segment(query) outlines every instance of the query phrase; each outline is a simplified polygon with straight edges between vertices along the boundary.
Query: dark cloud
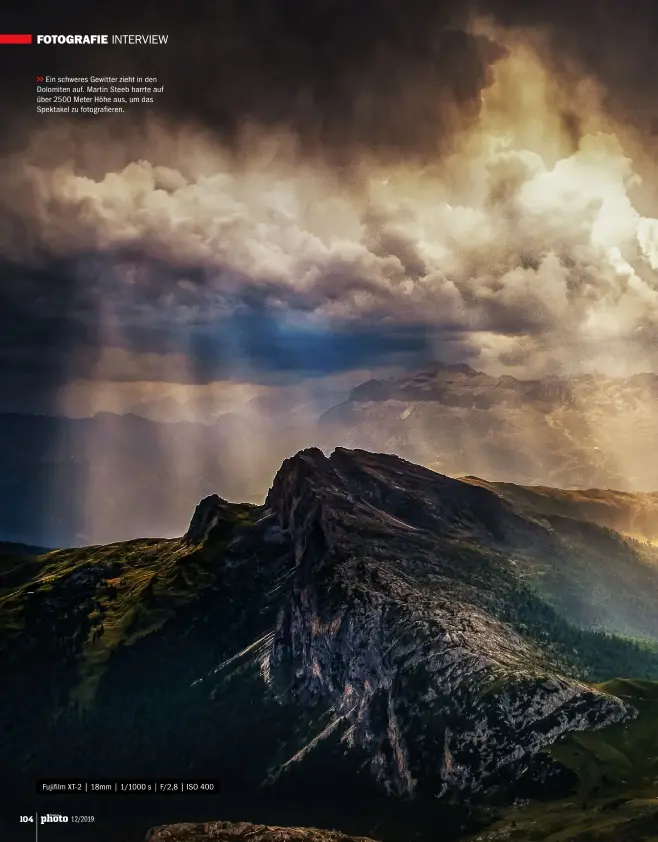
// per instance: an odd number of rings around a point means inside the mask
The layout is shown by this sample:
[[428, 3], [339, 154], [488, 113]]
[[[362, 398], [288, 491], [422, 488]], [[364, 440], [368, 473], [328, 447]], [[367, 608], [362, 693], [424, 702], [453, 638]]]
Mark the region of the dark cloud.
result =
[[636, 110], [635, 117], [642, 120], [641, 111], [646, 109], [654, 115], [658, 113], [656, 100], [658, 59], [655, 48], [658, 31], [658, 7], [653, 0], [637, 0], [632, 5], [620, 0], [610, 0], [604, 4], [596, 0], [555, 0], [551, 2], [525, 3], [514, 0], [484, 0], [479, 7], [491, 14], [504, 26], [542, 26], [549, 37], [548, 46], [554, 59], [563, 70], [575, 65], [593, 74], [604, 84], [611, 99], [610, 105], [624, 110], [628, 117]]
[[[0, 317], [0, 411], [17, 407], [56, 411], [58, 390], [72, 380], [143, 381], [202, 384], [225, 380], [242, 380], [264, 384], [281, 382], [291, 375], [298, 379], [316, 378], [340, 372], [403, 362], [413, 366], [430, 357], [438, 328], [424, 324], [392, 324], [363, 319], [350, 324], [309, 319], [310, 307], [295, 309], [290, 306], [277, 314], [266, 304], [271, 289], [262, 288], [260, 298], [245, 285], [242, 297], [232, 299], [230, 311], [209, 311], [205, 294], [207, 280], [199, 285], [199, 292], [178, 289], [176, 267], [149, 263], [145, 257], [137, 265], [142, 277], [160, 279], [157, 287], [146, 284], [136, 294], [122, 301], [120, 284], [112, 268], [126, 264], [110, 254], [60, 262], [40, 271], [6, 263], [0, 267], [0, 289], [5, 291]], [[203, 304], [184, 325], [178, 319], [181, 308]], [[172, 288], [179, 292], [175, 307], [168, 310], [161, 302]], [[112, 314], [104, 313], [103, 292], [112, 302]], [[180, 276], [190, 277], [189, 266]]]
[[[116, 73], [156, 75], [166, 87], [157, 109], [177, 121], [190, 120], [207, 126], [227, 143], [234, 143], [245, 123], [293, 130], [305, 149], [347, 164], [354, 151], [365, 151], [393, 160], [409, 154], [435, 155], [459, 125], [467, 124], [478, 111], [480, 90], [488, 83], [490, 63], [501, 51], [494, 43], [464, 33], [465, 14], [460, 4], [424, 0], [402, 3], [389, 0], [364, 0], [356, 5], [346, 0], [280, 0], [276, 4], [265, 0], [220, 0], [216, 3], [191, 3], [180, 6], [149, 3], [127, 4], [116, 8], [62, 4], [42, 7], [29, 24], [43, 32], [168, 32], [169, 44], [158, 48], [46, 48], [0, 55], [0, 60], [15, 62], [11, 73], [17, 82], [10, 105], [17, 110], [22, 99], [32, 101], [34, 72], [77, 75]], [[2, 25], [18, 24], [19, 12]]]
[[[592, 0], [525, 3], [520, 0], [450, 0], [362, 0], [357, 4], [343, 0], [251, 0], [224, 0], [165, 5], [149, 1], [137, 4], [83, 5], [79, 3], [21, 4], [5, 16], [3, 26], [48, 32], [168, 32], [167, 47], [89, 48], [48, 48], [2, 51], [0, 62], [3, 77], [16, 80], [2, 92], [14, 125], [13, 136], [25, 103], [33, 101], [33, 73], [69, 74], [140, 73], [158, 76], [166, 89], [157, 109], [174, 119], [199, 122], [233, 145], [246, 120], [268, 128], [285, 126], [296, 133], [303, 147], [347, 165], [355, 153], [366, 151], [389, 161], [412, 155], [433, 159], [458, 129], [470, 124], [480, 109], [480, 91], [491, 82], [491, 64], [502, 53], [498, 45], [464, 31], [473, 15], [489, 15], [506, 26], [541, 27], [553, 66], [565, 74], [577, 66], [592, 74], [605, 85], [611, 109], [645, 127], [657, 116], [656, 103], [658, 13], [653, 0], [638, 0], [632, 4]], [[567, 107], [562, 117], [577, 135], [578, 112]]]

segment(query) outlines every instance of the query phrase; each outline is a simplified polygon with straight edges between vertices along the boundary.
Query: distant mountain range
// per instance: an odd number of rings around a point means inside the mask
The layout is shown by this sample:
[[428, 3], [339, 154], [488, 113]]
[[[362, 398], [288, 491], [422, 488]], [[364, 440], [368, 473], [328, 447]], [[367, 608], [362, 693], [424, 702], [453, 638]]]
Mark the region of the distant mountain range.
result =
[[658, 488], [658, 458], [652, 445], [658, 424], [658, 375], [640, 374], [623, 380], [590, 375], [525, 381], [506, 376], [495, 378], [466, 366], [436, 364], [412, 375], [386, 381], [371, 380], [353, 389], [348, 400], [324, 413], [321, 420], [327, 439], [339, 438], [345, 446], [385, 450], [453, 475], [476, 474], [491, 480], [572, 488], [611, 488], [633, 491], [650, 491]]
[[570, 488], [611, 488], [623, 491], [652, 491], [658, 489], [658, 452], [653, 444], [658, 423], [658, 375], [643, 374], [621, 380], [592, 376], [524, 381], [509, 377], [494, 378], [464, 365], [434, 364], [419, 372], [388, 380], [370, 380], [353, 389], [347, 400], [319, 414], [322, 402], [297, 402], [275, 397], [252, 400], [244, 414], [209, 415], [205, 405], [197, 422], [177, 420], [180, 408], [151, 404], [139, 410], [151, 415], [101, 413], [91, 418], [73, 419], [14, 414], [0, 415], [0, 539], [43, 545], [75, 545], [120, 540], [145, 534], [172, 535], [184, 529], [187, 512], [200, 497], [217, 491], [227, 498], [261, 502], [271, 476], [288, 453], [314, 445], [327, 452], [338, 446], [390, 452], [452, 476], [477, 475], [491, 481]]
[[72, 419], [36, 415], [0, 414], [0, 539], [46, 546], [70, 546], [119, 540], [146, 534], [169, 536], [184, 531], [188, 513], [198, 499], [217, 490], [235, 499], [262, 500], [268, 480], [284, 456], [298, 445], [299, 435], [280, 424], [274, 434], [270, 425], [227, 413], [211, 424], [185, 422], [159, 423], [134, 414], [121, 415], [102, 413], [90, 418]]

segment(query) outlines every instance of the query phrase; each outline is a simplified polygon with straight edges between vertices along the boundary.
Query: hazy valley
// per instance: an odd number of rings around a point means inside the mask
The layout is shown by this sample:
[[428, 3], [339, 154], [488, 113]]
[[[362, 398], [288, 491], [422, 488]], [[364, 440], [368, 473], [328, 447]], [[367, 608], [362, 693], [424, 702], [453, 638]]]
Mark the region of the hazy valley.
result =
[[260, 503], [277, 468], [290, 453], [314, 445], [329, 453], [337, 445], [389, 452], [451, 476], [477, 475], [491, 481], [572, 489], [596, 488], [649, 493], [633, 499], [632, 508], [650, 531], [658, 470], [653, 442], [658, 418], [658, 376], [647, 374], [619, 380], [590, 376], [529, 381], [488, 376], [463, 365], [436, 364], [418, 372], [383, 381], [371, 380], [342, 395], [332, 392], [311, 402], [256, 399], [240, 411], [219, 413], [211, 407], [170, 403], [137, 405], [129, 414], [100, 413], [87, 419], [0, 413], [0, 535], [9, 540], [49, 546], [80, 545], [149, 535], [174, 536], [185, 531], [187, 512], [204, 496], [215, 493], [227, 498]]

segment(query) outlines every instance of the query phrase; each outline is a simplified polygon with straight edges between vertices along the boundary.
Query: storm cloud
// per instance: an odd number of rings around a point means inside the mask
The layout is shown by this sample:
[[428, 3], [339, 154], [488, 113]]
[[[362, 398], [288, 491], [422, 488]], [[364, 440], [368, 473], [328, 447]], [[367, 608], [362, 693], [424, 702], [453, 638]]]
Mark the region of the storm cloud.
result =
[[[0, 347], [5, 371], [24, 366], [36, 388], [57, 390], [70, 379], [158, 380], [197, 384], [229, 379], [271, 383], [292, 374], [309, 377], [401, 364], [435, 356], [522, 375], [597, 369], [617, 374], [656, 369], [658, 230], [651, 138], [644, 133], [654, 103], [646, 34], [654, 25], [652, 8], [639, 2], [632, 17], [611, 4], [596, 14], [594, 4], [534, 4], [532, 11], [494, 0], [486, 4], [379, 3], [219, 3], [201, 19], [189, 13], [157, 19], [155, 6], [121, 16], [123, 31], [170, 31], [166, 49], [39, 49], [38, 58], [53, 73], [152, 73], [166, 86], [156, 108], [133, 117], [72, 121], [38, 117], [21, 105], [21, 84], [6, 96], [0, 237], [2, 316]], [[113, 31], [115, 18], [60, 7], [40, 20], [41, 31]], [[27, 74], [36, 54], [26, 50], [11, 56]], [[647, 58], [641, 80], [630, 54]]]

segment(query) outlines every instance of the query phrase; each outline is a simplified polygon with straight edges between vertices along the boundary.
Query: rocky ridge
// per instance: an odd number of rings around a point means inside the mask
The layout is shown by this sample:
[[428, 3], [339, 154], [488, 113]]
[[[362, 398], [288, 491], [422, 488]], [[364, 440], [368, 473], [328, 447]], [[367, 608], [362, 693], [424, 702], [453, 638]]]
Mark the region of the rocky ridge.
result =
[[305, 450], [282, 464], [265, 503], [294, 543], [296, 569], [291, 595], [281, 611], [272, 644], [263, 659], [263, 674], [271, 687], [300, 699], [328, 698], [336, 715], [330, 727], [343, 730], [345, 743], [367, 750], [372, 773], [397, 794], [423, 793], [441, 796], [449, 792], [478, 791], [494, 783], [506, 767], [519, 766], [566, 731], [603, 727], [633, 714], [623, 702], [561, 675], [547, 653], [500, 618], [497, 609], [511, 594], [514, 573], [503, 555], [472, 554], [464, 544], [480, 538], [491, 546], [534, 526], [521, 521], [505, 501], [484, 489], [472, 488], [394, 457], [338, 449], [328, 458], [318, 449]]

